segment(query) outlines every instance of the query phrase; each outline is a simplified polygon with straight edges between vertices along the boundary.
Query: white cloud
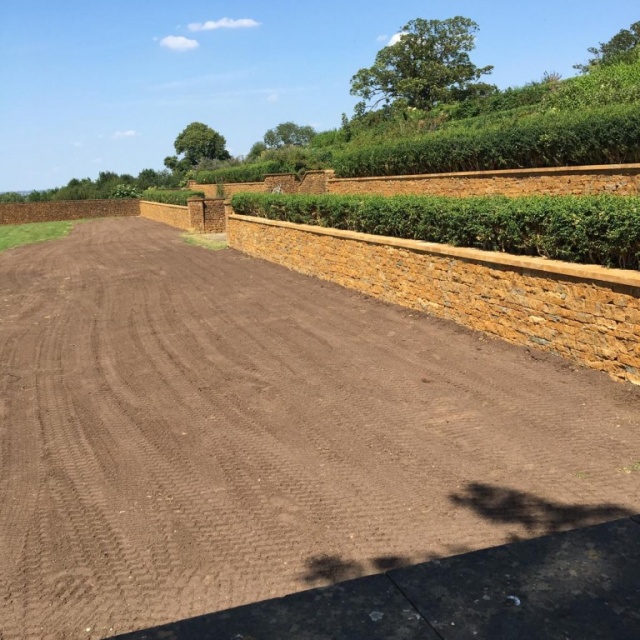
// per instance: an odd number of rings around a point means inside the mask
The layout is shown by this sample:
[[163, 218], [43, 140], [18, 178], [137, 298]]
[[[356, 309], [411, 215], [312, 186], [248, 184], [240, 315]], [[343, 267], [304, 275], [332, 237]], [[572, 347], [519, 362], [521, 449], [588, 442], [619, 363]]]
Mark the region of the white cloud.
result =
[[132, 130], [127, 130], [125, 131], [116, 131], [112, 136], [113, 139], [119, 139], [133, 137], [139, 134], [136, 131]]
[[214, 30], [223, 28], [228, 29], [259, 27], [260, 23], [252, 19], [232, 19], [225, 17], [218, 20], [212, 20], [201, 23], [190, 23], [187, 28], [191, 31], [203, 31]]
[[278, 101], [279, 97], [277, 93], [272, 93], [268, 95], [266, 99], [268, 102], [273, 103]]
[[199, 47], [199, 43], [195, 40], [187, 38], [183, 36], [175, 36], [171, 35], [165, 37], [160, 40], [160, 46], [167, 48], [174, 51], [187, 51]]
[[391, 37], [387, 45], [388, 46], [392, 46], [398, 43], [405, 34], [406, 36], [406, 32], [398, 32]]
[[389, 36], [385, 34], [381, 34], [383, 35], [379, 35], [376, 39], [376, 41], [381, 42], [387, 42], [389, 38]]

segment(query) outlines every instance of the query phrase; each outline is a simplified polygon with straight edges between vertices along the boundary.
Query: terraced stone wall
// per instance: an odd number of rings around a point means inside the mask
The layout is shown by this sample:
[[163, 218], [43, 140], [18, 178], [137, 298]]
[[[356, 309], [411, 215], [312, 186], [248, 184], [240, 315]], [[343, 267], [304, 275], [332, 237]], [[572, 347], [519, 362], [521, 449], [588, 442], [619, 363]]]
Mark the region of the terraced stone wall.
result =
[[189, 212], [189, 207], [176, 205], [167, 204], [142, 200], [139, 205], [140, 215], [142, 217], [169, 225], [180, 229], [187, 230], [191, 230], [191, 218]]
[[612, 165], [534, 169], [525, 169], [403, 176], [341, 179], [327, 178], [327, 189], [328, 193], [344, 195], [353, 194], [392, 196], [390, 195], [433, 195], [459, 197], [490, 195], [504, 195], [512, 197], [527, 195], [591, 195], [603, 193], [622, 195], [640, 195], [640, 164], [630, 165]]
[[[335, 178], [333, 171], [309, 171], [299, 180], [292, 174], [275, 174], [266, 177], [264, 182], [224, 184], [224, 194], [226, 198], [243, 191], [260, 192], [271, 192], [277, 187], [284, 193], [330, 193], [342, 195], [437, 195], [459, 197], [490, 195], [520, 196], [525, 195], [585, 195], [607, 193], [622, 195], [640, 195], [640, 164], [627, 164], [535, 169], [524, 169], [402, 176], [359, 178]], [[207, 197], [216, 197], [216, 185], [201, 185], [191, 181], [188, 187], [204, 192]]]
[[274, 221], [231, 214], [227, 220], [227, 235], [229, 246], [255, 257], [262, 258], [302, 273], [318, 277], [384, 300], [431, 314], [515, 343], [554, 352], [594, 369], [605, 371], [616, 378], [640, 384], [640, 273], [440, 245]]

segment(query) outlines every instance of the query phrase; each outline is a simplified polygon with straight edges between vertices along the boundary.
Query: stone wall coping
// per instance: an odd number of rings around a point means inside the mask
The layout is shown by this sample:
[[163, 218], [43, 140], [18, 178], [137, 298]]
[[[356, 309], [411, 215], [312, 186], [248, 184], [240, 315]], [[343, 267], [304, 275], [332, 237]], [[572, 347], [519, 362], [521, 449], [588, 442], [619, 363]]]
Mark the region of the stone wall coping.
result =
[[[155, 201], [140, 200], [141, 203], [156, 205], [181, 210], [181, 211], [188, 210], [188, 206], [178, 205], [167, 203], [163, 203]], [[198, 200], [200, 201], [203, 199], [199, 198]]]
[[402, 248], [423, 253], [428, 253], [452, 257], [470, 261], [554, 274], [589, 281], [593, 280], [611, 285], [623, 285], [640, 289], [640, 272], [620, 269], [611, 269], [596, 265], [586, 265], [546, 259], [540, 257], [520, 256], [516, 255], [414, 240], [374, 235], [357, 232], [266, 219], [258, 217], [241, 215], [233, 213], [228, 216], [229, 219], [271, 226], [293, 229], [319, 235], [325, 235], [368, 243]]
[[[265, 178], [270, 177], [290, 176], [291, 177], [297, 178], [297, 174], [290, 172], [282, 172], [278, 173], [273, 173], [265, 174]], [[240, 184], [238, 183], [229, 183], [232, 184]], [[256, 183], [259, 184], [263, 184], [261, 183]]]
[[82, 203], [85, 205], [93, 203], [104, 203], [123, 202], [140, 201], [136, 198], [130, 198], [108, 199], [87, 199], [65, 200], [48, 200], [33, 202], [11, 203], [0, 203], [0, 206], [8, 205], [13, 206], [19, 206], [50, 205], [58, 205], [62, 206], [68, 204], [72, 204], [74, 205]]
[[627, 164], [593, 165], [539, 168], [513, 169], [478, 171], [419, 174], [388, 176], [377, 176], [342, 178], [328, 178], [328, 182], [359, 182], [392, 180], [397, 181], [434, 179], [445, 178], [489, 178], [493, 176], [506, 177], [512, 176], [516, 177], [571, 174], [611, 174], [628, 172], [633, 174], [640, 173], [640, 163]]

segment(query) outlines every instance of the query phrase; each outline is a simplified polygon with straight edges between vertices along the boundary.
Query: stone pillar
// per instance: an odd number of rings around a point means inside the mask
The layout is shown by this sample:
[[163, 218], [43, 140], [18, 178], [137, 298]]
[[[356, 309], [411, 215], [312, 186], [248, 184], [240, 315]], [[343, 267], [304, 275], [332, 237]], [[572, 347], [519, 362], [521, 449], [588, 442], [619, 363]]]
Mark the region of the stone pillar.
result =
[[188, 198], [188, 204], [190, 224], [191, 230], [195, 233], [204, 233], [205, 229], [205, 212], [204, 199], [197, 197]]
[[225, 200], [222, 196], [217, 198], [207, 198], [203, 201], [204, 211], [204, 233], [226, 233], [226, 227]]

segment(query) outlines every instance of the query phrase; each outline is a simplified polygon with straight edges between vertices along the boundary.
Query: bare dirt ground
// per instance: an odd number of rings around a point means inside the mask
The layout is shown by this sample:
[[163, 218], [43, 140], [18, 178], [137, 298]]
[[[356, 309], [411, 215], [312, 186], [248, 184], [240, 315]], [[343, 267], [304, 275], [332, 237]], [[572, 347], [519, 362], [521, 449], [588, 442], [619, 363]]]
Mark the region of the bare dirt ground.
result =
[[453, 325], [393, 307], [229, 250], [214, 252], [184, 244], [177, 230], [142, 219], [112, 219], [81, 224], [64, 240], [6, 251], [0, 258], [0, 638], [98, 638], [218, 610], [396, 566], [611, 519], [640, 509], [640, 407], [640, 390], [550, 356], [490, 340]]

